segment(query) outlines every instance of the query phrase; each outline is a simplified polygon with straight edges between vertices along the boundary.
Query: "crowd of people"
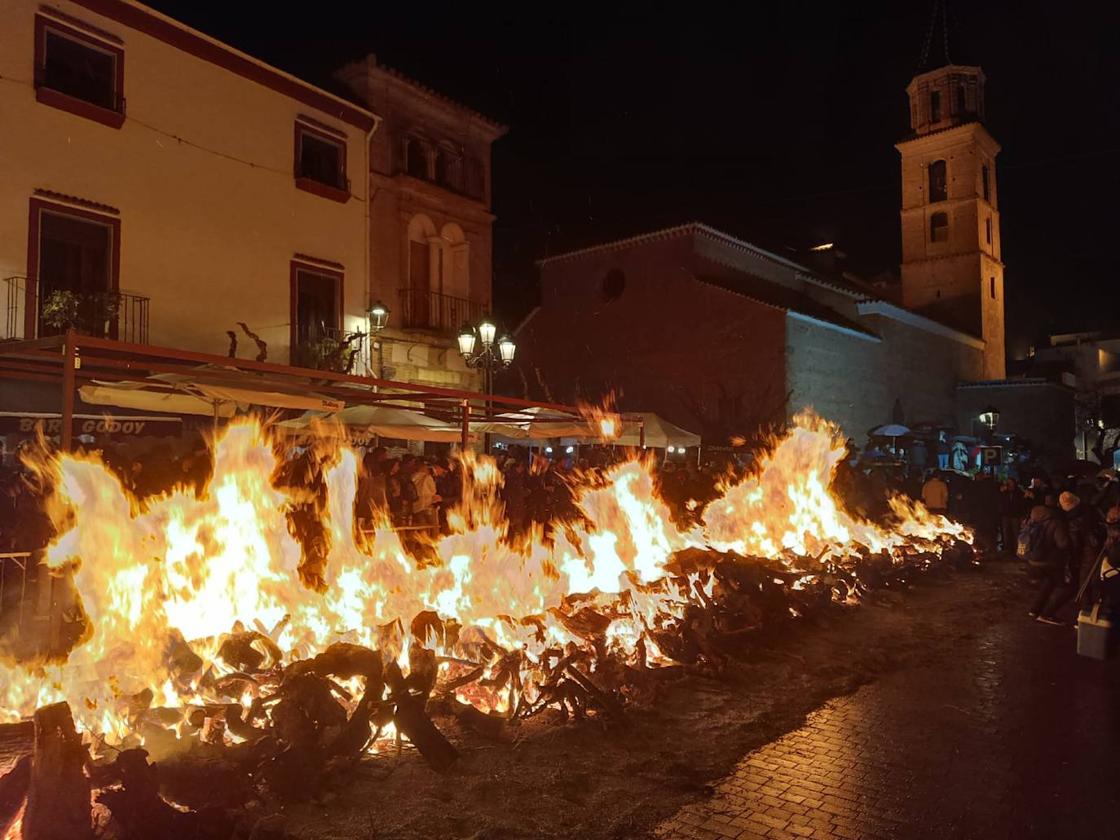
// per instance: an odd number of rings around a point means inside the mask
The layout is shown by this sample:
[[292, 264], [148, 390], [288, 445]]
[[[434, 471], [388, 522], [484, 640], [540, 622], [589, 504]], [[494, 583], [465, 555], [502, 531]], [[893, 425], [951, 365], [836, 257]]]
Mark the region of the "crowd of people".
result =
[[973, 526], [979, 546], [1021, 559], [1038, 587], [1028, 616], [1046, 624], [1063, 625], [1063, 612], [1074, 600], [1082, 604], [1100, 603], [1109, 611], [1120, 605], [1120, 574], [1109, 573], [1110, 568], [1120, 569], [1120, 484], [1114, 474], [1106, 470], [1099, 478], [1055, 481], [1039, 474], [1023, 487], [1012, 477], [1000, 483], [988, 476], [978, 476], [967, 489], [944, 473], [933, 472], [922, 485], [921, 498], [931, 511], [953, 515]]

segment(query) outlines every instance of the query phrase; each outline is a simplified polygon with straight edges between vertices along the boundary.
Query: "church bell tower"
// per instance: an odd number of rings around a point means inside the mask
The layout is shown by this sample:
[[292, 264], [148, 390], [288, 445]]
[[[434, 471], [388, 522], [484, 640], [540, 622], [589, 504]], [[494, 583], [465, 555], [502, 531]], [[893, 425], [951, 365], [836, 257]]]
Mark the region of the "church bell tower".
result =
[[923, 69], [906, 87], [910, 105], [910, 133], [896, 146], [901, 156], [902, 297], [906, 307], [984, 340], [983, 377], [988, 380], [1005, 378], [1004, 291], [995, 160], [1001, 148], [984, 127], [984, 75], [980, 67], [949, 63], [946, 44], [945, 63], [930, 70], [923, 55]]

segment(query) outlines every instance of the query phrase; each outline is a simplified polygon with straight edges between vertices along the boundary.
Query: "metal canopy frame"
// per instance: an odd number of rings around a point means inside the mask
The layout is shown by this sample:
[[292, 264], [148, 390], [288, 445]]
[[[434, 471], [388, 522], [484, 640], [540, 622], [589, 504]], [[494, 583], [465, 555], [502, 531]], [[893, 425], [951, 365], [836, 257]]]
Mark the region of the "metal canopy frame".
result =
[[201, 385], [218, 377], [247, 391], [309, 393], [341, 401], [347, 406], [378, 404], [420, 413], [449, 424], [459, 424], [462, 447], [468, 446], [471, 421], [500, 421], [499, 415], [526, 408], [543, 408], [563, 416], [552, 421], [565, 424], [585, 420], [576, 407], [473, 392], [227, 357], [179, 349], [131, 343], [70, 332], [61, 335], [30, 340], [0, 343], [0, 376], [60, 384], [62, 400], [61, 448], [67, 452], [71, 447], [75, 397], [79, 383], [95, 381], [113, 382], [143, 380], [155, 374], [179, 374], [188, 382], [196, 379]]

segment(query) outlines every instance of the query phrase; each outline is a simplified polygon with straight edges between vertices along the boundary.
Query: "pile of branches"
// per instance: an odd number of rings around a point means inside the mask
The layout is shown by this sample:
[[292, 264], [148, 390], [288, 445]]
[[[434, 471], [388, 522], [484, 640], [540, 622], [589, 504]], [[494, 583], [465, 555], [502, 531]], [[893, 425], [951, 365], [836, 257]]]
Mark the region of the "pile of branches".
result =
[[[412, 621], [407, 677], [393, 657], [361, 645], [338, 641], [316, 657], [285, 664], [272, 634], [239, 626], [222, 641], [218, 654], [229, 672], [215, 676], [184, 642], [169, 654], [174, 668], [183, 675], [204, 672], [199, 690], [220, 701], [183, 708], [155, 708], [150, 690], [130, 698], [131, 740], [115, 748], [100, 744], [95, 758], [77, 731], [65, 702], [37, 710], [28, 752], [0, 782], [0, 830], [22, 815], [24, 837], [30, 840], [95, 836], [128, 839], [161, 836], [220, 840], [285, 836], [270, 821], [284, 803], [326, 796], [352, 780], [358, 763], [391, 726], [438, 772], [451, 769], [460, 754], [439, 728], [453, 722], [485, 738], [501, 740], [509, 726], [547, 711], [558, 721], [596, 717], [607, 723], [621, 719], [629, 707], [651, 703], [672, 670], [695, 668], [717, 673], [750, 636], [821, 611], [863, 589], [900, 582], [939, 563], [973, 563], [972, 547], [960, 542], [937, 554], [915, 550], [902, 559], [869, 553], [846, 557], [842, 564], [811, 558], [788, 558], [785, 563], [693, 548], [675, 554], [660, 582], [633, 585], [620, 596], [573, 595], [551, 613], [573, 639], [528, 658], [521, 648], [506, 649], [476, 628], [466, 629], [429, 611]], [[634, 619], [634, 599], [674, 592], [682, 608], [642, 620], [640, 638], [627, 655], [607, 632], [616, 619]], [[474, 691], [509, 700], [501, 716], [460, 700]], [[548, 616], [502, 619], [545, 642]], [[377, 633], [386, 650], [400, 649], [401, 626], [395, 621]], [[662, 668], [666, 658], [680, 667]], [[99, 812], [91, 812], [91, 791]], [[240, 698], [253, 697], [247, 709]]]

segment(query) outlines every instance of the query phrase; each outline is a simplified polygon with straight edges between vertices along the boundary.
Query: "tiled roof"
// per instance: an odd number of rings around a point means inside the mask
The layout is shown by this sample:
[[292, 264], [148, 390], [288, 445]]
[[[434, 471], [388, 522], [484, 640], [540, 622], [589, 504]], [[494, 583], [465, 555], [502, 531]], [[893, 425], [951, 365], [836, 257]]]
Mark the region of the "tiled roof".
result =
[[443, 103], [468, 114], [480, 122], [490, 127], [501, 134], [508, 132], [509, 127], [437, 91], [396, 69], [377, 62], [376, 68], [383, 73], [411, 86], [422, 92], [426, 95]]

